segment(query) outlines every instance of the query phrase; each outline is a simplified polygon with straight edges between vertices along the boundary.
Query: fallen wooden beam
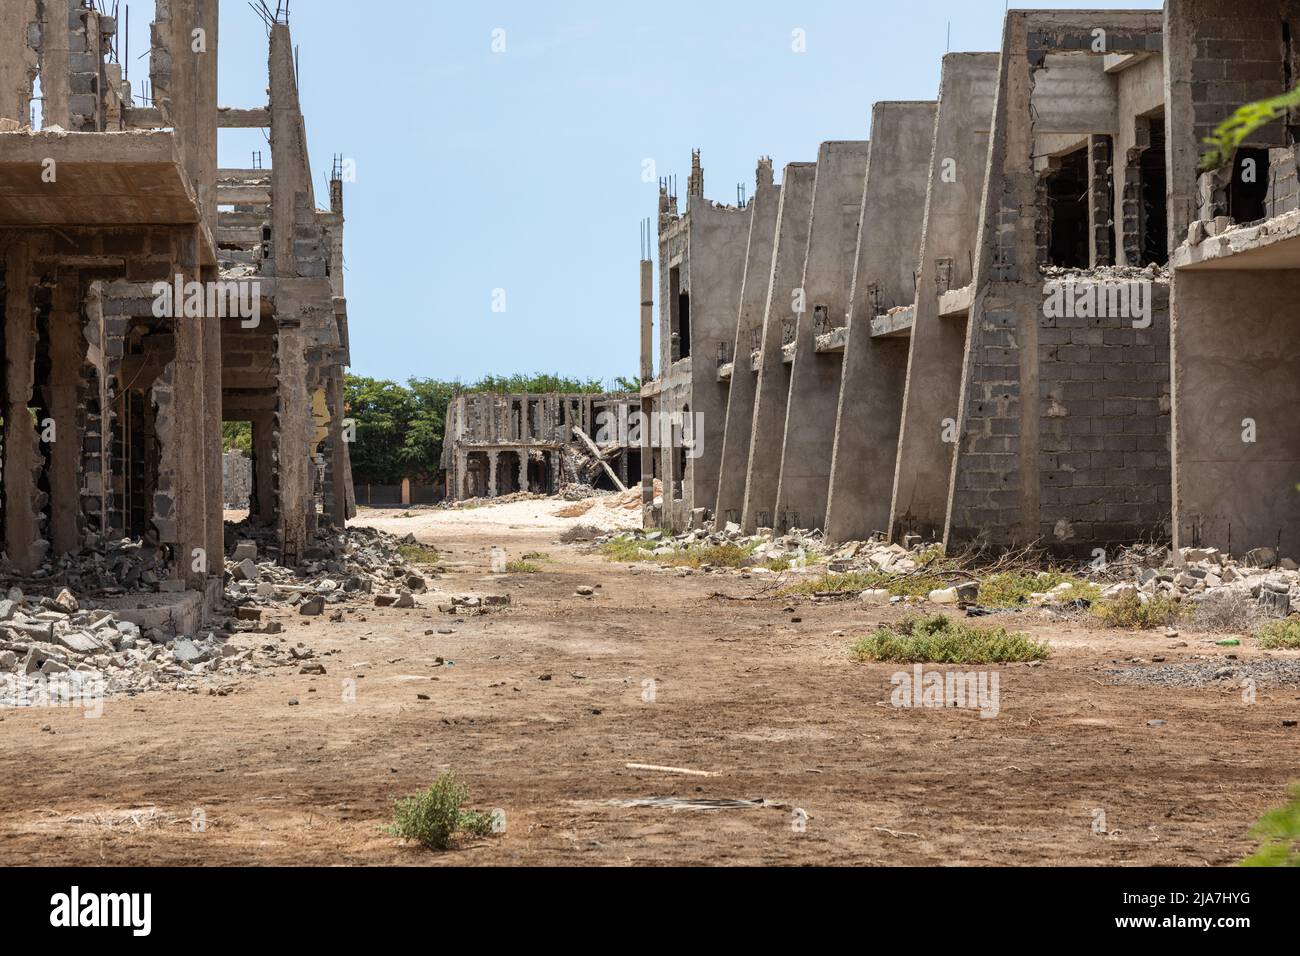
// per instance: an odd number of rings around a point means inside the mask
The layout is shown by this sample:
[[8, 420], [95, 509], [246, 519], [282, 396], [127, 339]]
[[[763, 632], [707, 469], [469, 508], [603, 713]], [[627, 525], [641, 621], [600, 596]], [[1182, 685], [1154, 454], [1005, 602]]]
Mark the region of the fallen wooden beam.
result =
[[705, 771], [683, 768], [633, 763], [626, 763], [625, 768], [632, 770], [637, 770], [705, 777], [715, 777], [720, 775], [716, 772]]
[[619, 492], [624, 492], [628, 490], [607, 462], [603, 454], [598, 447], [580, 427], [575, 425], [572, 432], [584, 443], [615, 484]]

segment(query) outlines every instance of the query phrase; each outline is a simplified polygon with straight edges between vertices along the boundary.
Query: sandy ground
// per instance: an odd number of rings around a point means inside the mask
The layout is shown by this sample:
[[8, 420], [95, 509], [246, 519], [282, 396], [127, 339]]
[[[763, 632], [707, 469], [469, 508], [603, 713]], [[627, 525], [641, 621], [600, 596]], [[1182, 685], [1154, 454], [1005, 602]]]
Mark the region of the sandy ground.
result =
[[[1017, 619], [1015, 625], [1051, 642], [1055, 655], [1045, 664], [1000, 667], [1000, 713], [987, 721], [967, 709], [896, 709], [888, 704], [896, 665], [857, 665], [846, 652], [851, 637], [896, 611], [764, 597], [750, 580], [616, 565], [555, 539], [567, 521], [549, 516], [558, 503], [525, 503], [466, 511], [366, 512], [361, 520], [395, 531], [409, 530], [442, 551], [445, 570], [434, 583], [442, 592], [509, 594], [510, 609], [463, 619], [440, 613], [431, 594], [414, 610], [359, 608], [338, 624], [280, 613], [288, 639], [313, 647], [327, 666], [325, 677], [278, 669], [241, 682], [228, 696], [160, 692], [108, 702], [100, 719], [52, 709], [0, 712], [0, 864], [794, 864], [1233, 864], [1253, 847], [1245, 831], [1296, 780], [1299, 731], [1281, 723], [1300, 714], [1300, 689], [1262, 689], [1248, 706], [1238, 690], [1141, 688], [1112, 685], [1104, 671], [1131, 657], [1181, 659], [1197, 654], [1261, 656], [1249, 647], [1228, 651], [1186, 634], [1186, 648], [1159, 634], [1100, 633], [1083, 626]], [[381, 831], [394, 799], [422, 788], [449, 766], [469, 785], [473, 807], [502, 811], [505, 831], [440, 854], [404, 845]], [[617, 806], [610, 801], [666, 796], [770, 801], [764, 808], [706, 811]], [[549, 554], [542, 574], [494, 576], [488, 573], [491, 547]], [[714, 776], [688, 776], [627, 768], [628, 762], [696, 769]], [[591, 599], [574, 593], [583, 584], [598, 588]]]

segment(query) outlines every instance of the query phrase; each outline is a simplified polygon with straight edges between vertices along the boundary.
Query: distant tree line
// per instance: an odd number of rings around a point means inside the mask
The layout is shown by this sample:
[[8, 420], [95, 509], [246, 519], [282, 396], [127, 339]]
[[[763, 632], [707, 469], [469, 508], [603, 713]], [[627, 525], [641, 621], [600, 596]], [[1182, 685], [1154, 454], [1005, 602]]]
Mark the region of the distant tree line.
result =
[[[354, 481], [385, 485], [398, 484], [402, 478], [430, 482], [439, 475], [448, 406], [457, 392], [602, 393], [612, 391], [640, 391], [640, 379], [617, 377], [610, 386], [598, 379], [580, 379], [551, 374], [487, 376], [472, 384], [413, 377], [404, 384], [349, 374], [345, 381], [346, 416], [355, 422], [355, 439], [350, 448]], [[226, 422], [223, 427], [225, 448], [251, 452], [251, 428], [247, 422]]]

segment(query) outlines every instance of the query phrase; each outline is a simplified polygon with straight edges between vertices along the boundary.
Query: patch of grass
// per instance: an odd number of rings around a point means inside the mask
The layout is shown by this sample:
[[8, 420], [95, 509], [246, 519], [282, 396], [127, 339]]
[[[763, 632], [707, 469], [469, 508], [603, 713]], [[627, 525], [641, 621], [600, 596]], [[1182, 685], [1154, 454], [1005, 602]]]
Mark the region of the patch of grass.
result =
[[782, 572], [788, 570], [792, 565], [792, 560], [788, 557], [782, 557], [769, 560], [758, 566], [774, 572]]
[[1051, 570], [1040, 573], [1031, 571], [1012, 571], [996, 573], [980, 580], [978, 602], [981, 606], [997, 608], [1010, 608], [1026, 604], [1032, 594], [1048, 592], [1064, 583], [1072, 584], [1070, 591], [1061, 593], [1061, 599], [1096, 601], [1100, 596], [1100, 588], [1074, 575], [1058, 570]]
[[553, 560], [549, 554], [538, 552], [529, 552], [522, 555], [522, 560], [529, 561], [547, 563]]
[[1300, 867], [1300, 785], [1293, 785], [1290, 789], [1291, 800], [1282, 807], [1267, 813], [1253, 826], [1249, 833], [1262, 843], [1256, 852], [1241, 862], [1242, 867]]
[[984, 664], [1044, 660], [1051, 654], [1048, 644], [1034, 641], [1025, 634], [1008, 632], [1005, 628], [983, 628], [960, 622], [942, 614], [926, 616], [907, 616], [891, 627], [880, 627], [870, 635], [860, 638], [852, 647], [853, 656], [860, 661], [875, 662], [883, 661], [916, 663]]
[[932, 573], [897, 574], [877, 571], [865, 572], [826, 573], [795, 583], [784, 589], [782, 593], [808, 595], [831, 592], [853, 592], [871, 589], [886, 589], [893, 596], [925, 597], [930, 591], [950, 586], [945, 579]]
[[1272, 621], [1261, 628], [1256, 635], [1260, 647], [1267, 649], [1300, 649], [1300, 618], [1293, 617], [1283, 620]]
[[752, 552], [757, 543], [744, 547], [733, 544], [711, 545], [698, 545], [676, 549], [670, 554], [654, 554], [653, 552], [663, 545], [663, 541], [649, 541], [628, 536], [620, 536], [604, 544], [600, 550], [609, 560], [624, 562], [648, 561], [680, 567], [698, 568], [705, 565], [717, 567], [741, 567], [749, 565]]
[[437, 564], [441, 559], [439, 552], [435, 548], [418, 544], [402, 544], [398, 546], [399, 554], [406, 563], [417, 564]]
[[540, 565], [524, 560], [515, 560], [507, 563], [506, 568], [506, 573], [515, 573], [532, 574], [539, 573], [541, 569]]
[[1094, 605], [1093, 612], [1104, 627], [1137, 630], [1168, 626], [1178, 622], [1185, 615], [1185, 609], [1176, 601], [1164, 594], [1155, 595], [1145, 602], [1135, 593], [1130, 592], [1120, 597], [1106, 600]]
[[432, 849], [447, 850], [456, 832], [464, 832], [478, 837], [492, 831], [490, 814], [460, 809], [468, 796], [468, 789], [457, 781], [454, 772], [449, 770], [442, 773], [434, 783], [424, 792], [398, 800], [394, 805], [394, 823], [382, 830], [404, 840], [415, 842]]
[[631, 562], [649, 560], [655, 558], [649, 552], [660, 546], [660, 541], [648, 541], [644, 539], [627, 536], [619, 536], [601, 545], [600, 550], [611, 561]]

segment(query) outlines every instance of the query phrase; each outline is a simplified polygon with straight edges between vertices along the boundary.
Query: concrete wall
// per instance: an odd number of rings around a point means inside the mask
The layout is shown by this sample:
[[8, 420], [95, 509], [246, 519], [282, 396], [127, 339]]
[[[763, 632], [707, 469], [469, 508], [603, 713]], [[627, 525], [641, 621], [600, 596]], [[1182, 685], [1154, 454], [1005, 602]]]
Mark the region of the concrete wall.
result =
[[[1204, 140], [1218, 124], [1244, 103], [1281, 94], [1294, 87], [1297, 67], [1294, 44], [1300, 25], [1300, 5], [1293, 0], [1166, 0], [1164, 27], [1164, 67], [1170, 105], [1166, 113], [1169, 235], [1172, 249], [1186, 239], [1189, 224], [1197, 218], [1199, 162]], [[1279, 121], [1253, 132], [1245, 145], [1267, 147], [1287, 145], [1284, 125]], [[1298, 114], [1292, 110], [1287, 122], [1294, 123]]]
[[719, 471], [719, 487], [715, 510], [715, 526], [723, 529], [731, 514], [738, 521], [744, 506], [745, 488], [757, 387], [758, 374], [751, 366], [753, 331], [761, 333], [772, 273], [778, 208], [782, 189], [771, 182], [769, 162], [766, 183], [760, 178], [751, 203], [751, 220], [744, 275], [733, 349], [733, 368], [728, 395], [723, 447]]
[[761, 354], [741, 524], [751, 534], [759, 525], [760, 516], [772, 521], [775, 517], [790, 376], [789, 367], [782, 360], [782, 323], [786, 318], [794, 319], [794, 292], [800, 287], [806, 255], [816, 163], [791, 163], [784, 168], [777, 219], [776, 242], [763, 322]]
[[688, 208], [690, 225], [691, 355], [689, 409], [693, 423], [692, 446], [686, 460], [686, 516], [695, 508], [712, 508], [716, 505], [726, 422], [728, 384], [718, 380], [718, 357], [720, 344], [730, 347], [734, 340], [741, 290], [744, 279], [752, 205], [742, 209], [717, 205], [702, 197], [691, 196]]
[[[862, 203], [870, 145], [864, 142], [825, 142], [819, 149], [806, 255], [801, 284], [805, 308], [797, 317], [794, 358], [791, 368], [777, 500], [778, 527], [823, 528], [829, 489], [843, 357], [840, 352], [817, 353], [814, 317], [823, 309], [830, 329], [846, 325], [861, 220]], [[906, 243], [906, 223], [897, 223], [900, 246]]]
[[851, 295], [851, 314], [842, 363], [842, 382], [837, 411], [826, 529], [831, 540], [862, 539], [877, 531], [886, 532], [905, 381], [907, 338], [872, 338], [871, 323], [878, 310], [913, 305], [925, 211], [928, 173], [932, 161], [936, 103], [927, 102], [877, 103], [873, 109], [871, 154], [864, 186], [861, 227], [856, 253]]
[[[1295, 321], [1295, 304], [1300, 298], [1300, 270], [1176, 270], [1173, 284], [1174, 546], [1214, 546], [1238, 556], [1255, 547], [1276, 547], [1284, 557], [1300, 554], [1300, 421], [1294, 410], [1300, 405], [1300, 322]], [[1255, 442], [1246, 441], [1246, 419], [1253, 420]]]
[[891, 468], [892, 485], [886, 530], [896, 537], [913, 530], [933, 539], [941, 533], [945, 522], [954, 445], [946, 438], [945, 420], [956, 422], [966, 335], [966, 315], [941, 317], [937, 300], [943, 292], [964, 288], [972, 283], [980, 209], [988, 156], [988, 143], [997, 86], [998, 54], [950, 54], [944, 58], [923, 232], [915, 318], [907, 357], [907, 381], [904, 393], [896, 459]]
[[[1092, 11], [1031, 12], [1011, 11], [1006, 20], [984, 204], [981, 214], [975, 297], [968, 324], [958, 424], [959, 445], [953, 466], [945, 541], [948, 545], [971, 540], [996, 547], [1037, 541], [1043, 531], [1041, 418], [1045, 384], [1041, 379], [1040, 331], [1044, 320], [1044, 277], [1040, 270], [1039, 178], [1035, 170], [1035, 137], [1038, 132], [1101, 132], [1102, 120], [1086, 107], [1046, 93], [1042, 67], [1058, 52], [1089, 50], [1097, 28], [1105, 29], [1107, 53], [1147, 52], [1161, 47], [1161, 18], [1157, 12], [1122, 11], [1103, 13]], [[1066, 352], [1062, 361], [1092, 363], [1088, 345], [1078, 353]], [[1077, 534], [1063, 544], [1075, 549], [1085, 544]], [[1101, 70], [1102, 55], [1092, 55], [1092, 69]]]

